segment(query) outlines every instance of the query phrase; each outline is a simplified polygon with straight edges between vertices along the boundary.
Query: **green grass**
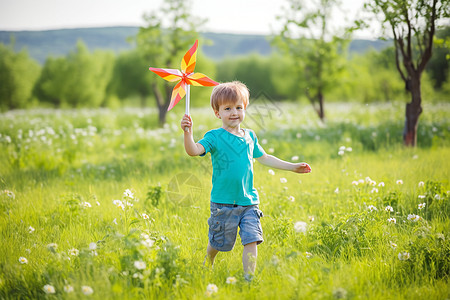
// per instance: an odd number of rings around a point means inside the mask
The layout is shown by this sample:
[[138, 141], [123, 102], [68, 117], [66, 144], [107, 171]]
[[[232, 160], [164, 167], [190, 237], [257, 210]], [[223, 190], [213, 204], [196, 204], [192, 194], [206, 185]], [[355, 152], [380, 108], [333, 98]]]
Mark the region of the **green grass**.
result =
[[[381, 299], [444, 299], [450, 297], [449, 280], [450, 271], [449, 172], [450, 167], [449, 104], [426, 105], [420, 120], [417, 149], [404, 148], [401, 141], [404, 107], [400, 105], [328, 105], [326, 125], [320, 124], [310, 107], [257, 102], [248, 110], [246, 125], [255, 130], [264, 149], [285, 160], [290, 160], [295, 156], [311, 165], [313, 172], [307, 176], [276, 170], [272, 176], [266, 167], [255, 163], [255, 183], [260, 195], [265, 242], [259, 246], [256, 276], [250, 284], [244, 281], [241, 261], [242, 249], [239, 238], [233, 251], [218, 254], [213, 271], [201, 265], [206, 251], [211, 171], [209, 158], [189, 157], [184, 152], [180, 123], [182, 107], [168, 114], [168, 126], [157, 129], [156, 110], [49, 110], [15, 111], [0, 115], [0, 233], [0, 299], [28, 299], [45, 298], [78, 299], [83, 297], [97, 299], [205, 299], [208, 284], [215, 284], [219, 291], [210, 297], [218, 299]], [[209, 109], [193, 109], [195, 139], [201, 138], [206, 131], [221, 125]], [[194, 180], [193, 185], [182, 185], [180, 192], [175, 190], [174, 181], [184, 179]], [[128, 201], [134, 205], [123, 210], [113, 205], [113, 200]], [[294, 225], [300, 221], [307, 223], [307, 232], [296, 232]], [[90, 286], [95, 292], [88, 297], [82, 294], [81, 286]], [[48, 284], [55, 288], [56, 294], [45, 294], [43, 287]], [[125, 189], [133, 190], [135, 199], [123, 198]], [[135, 268], [135, 261], [145, 261], [145, 270]], [[409, 259], [399, 260], [399, 252], [409, 252]], [[141, 243], [148, 238], [155, 242], [150, 248]], [[231, 276], [238, 280], [233, 286], [225, 282]], [[75, 290], [67, 294], [63, 288], [70, 284]], [[78, 256], [69, 255], [70, 249], [78, 249]], [[351, 151], [338, 154], [341, 145]], [[89, 247], [91, 243], [96, 243], [95, 256]], [[25, 257], [29, 263], [20, 264], [19, 257]], [[419, 216], [418, 221], [410, 220], [412, 214]], [[396, 224], [387, 222], [388, 218], [396, 218]], [[420, 203], [427, 203], [424, 209], [417, 208]], [[393, 212], [386, 211], [385, 206], [392, 206]], [[56, 249], [47, 245], [57, 243]]]

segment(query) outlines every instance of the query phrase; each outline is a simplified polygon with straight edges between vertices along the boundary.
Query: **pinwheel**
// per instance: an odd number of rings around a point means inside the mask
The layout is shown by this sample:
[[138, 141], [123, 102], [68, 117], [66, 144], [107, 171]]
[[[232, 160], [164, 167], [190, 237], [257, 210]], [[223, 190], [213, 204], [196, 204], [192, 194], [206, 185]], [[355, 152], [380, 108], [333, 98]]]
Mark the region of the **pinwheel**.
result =
[[185, 54], [181, 62], [181, 71], [176, 69], [167, 69], [150, 67], [149, 70], [150, 70], [169, 82], [174, 82], [179, 81], [173, 89], [168, 110], [169, 111], [186, 95], [186, 114], [189, 115], [190, 97], [190, 85], [197, 86], [215, 86], [219, 84], [202, 73], [194, 73], [196, 61], [196, 57], [198, 46], [198, 40], [196, 40], [193, 46]]

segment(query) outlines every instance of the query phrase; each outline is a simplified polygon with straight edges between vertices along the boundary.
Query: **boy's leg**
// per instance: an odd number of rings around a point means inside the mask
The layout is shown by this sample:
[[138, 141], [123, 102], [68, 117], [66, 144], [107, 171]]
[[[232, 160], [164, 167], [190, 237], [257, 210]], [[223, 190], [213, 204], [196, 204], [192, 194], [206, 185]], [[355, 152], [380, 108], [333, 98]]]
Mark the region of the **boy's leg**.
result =
[[208, 260], [211, 267], [213, 266], [214, 262], [214, 260], [216, 256], [219, 251], [215, 249], [211, 246], [209, 242], [208, 241], [207, 252], [207, 256], [205, 257], [204, 266]]
[[257, 250], [257, 242], [253, 242], [248, 244], [244, 245], [243, 255], [242, 259], [244, 272], [246, 277], [250, 276], [254, 274], [256, 268]]

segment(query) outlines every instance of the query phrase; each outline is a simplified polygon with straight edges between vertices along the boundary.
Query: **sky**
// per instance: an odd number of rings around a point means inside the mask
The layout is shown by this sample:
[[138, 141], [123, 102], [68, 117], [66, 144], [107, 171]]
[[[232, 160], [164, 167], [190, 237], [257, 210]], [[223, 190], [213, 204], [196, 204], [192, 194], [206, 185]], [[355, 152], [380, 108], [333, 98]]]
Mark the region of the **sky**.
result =
[[[164, 0], [0, 0], [0, 30], [46, 30], [67, 28], [121, 26], [141, 26], [145, 25], [142, 17], [144, 13], [157, 10], [161, 7]], [[207, 23], [199, 31], [247, 34], [274, 34], [281, 28], [275, 17], [283, 14], [282, 6], [287, 7], [286, 0], [228, 0], [224, 1], [210, 0], [191, 0], [192, 5], [191, 10], [192, 15], [208, 19]], [[334, 13], [333, 22], [336, 26], [348, 24], [349, 20], [358, 13], [363, 4], [363, 0], [342, 0], [342, 11]], [[359, 33], [360, 37], [370, 38], [371, 33], [369, 31]]]

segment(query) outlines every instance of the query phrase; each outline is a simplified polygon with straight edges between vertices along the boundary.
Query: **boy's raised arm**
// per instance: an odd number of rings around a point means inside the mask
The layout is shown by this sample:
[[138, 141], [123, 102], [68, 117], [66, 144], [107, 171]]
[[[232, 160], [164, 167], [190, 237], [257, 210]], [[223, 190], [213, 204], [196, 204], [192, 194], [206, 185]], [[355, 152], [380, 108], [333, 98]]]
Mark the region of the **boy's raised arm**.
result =
[[[187, 154], [191, 156], [197, 156], [203, 154], [205, 151], [203, 145], [194, 142], [193, 138], [192, 125], [192, 120], [190, 116], [186, 115], [185, 114], [181, 122], [181, 128], [183, 129], [184, 133], [184, 143], [185, 149]], [[190, 130], [185, 130], [186, 127], [190, 128], [188, 129]]]
[[298, 173], [309, 173], [311, 172], [311, 168], [308, 164], [303, 162], [301, 163], [292, 163], [284, 161], [274, 156], [265, 154], [264, 155], [258, 158], [257, 157], [258, 163], [259, 162], [266, 166], [275, 168], [279, 169], [292, 171]]

